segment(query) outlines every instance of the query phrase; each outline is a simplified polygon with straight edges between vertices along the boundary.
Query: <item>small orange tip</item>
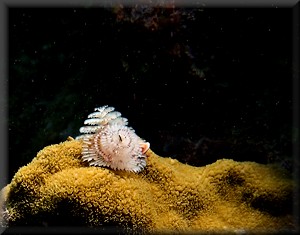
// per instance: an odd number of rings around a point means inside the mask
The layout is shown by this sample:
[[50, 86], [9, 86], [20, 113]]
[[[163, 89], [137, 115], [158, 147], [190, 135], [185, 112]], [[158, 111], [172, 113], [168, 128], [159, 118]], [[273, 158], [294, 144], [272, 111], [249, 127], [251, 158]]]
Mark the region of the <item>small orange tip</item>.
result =
[[148, 142], [143, 142], [145, 143], [140, 143], [140, 145], [142, 149], [142, 153], [144, 154], [150, 147], [150, 143]]

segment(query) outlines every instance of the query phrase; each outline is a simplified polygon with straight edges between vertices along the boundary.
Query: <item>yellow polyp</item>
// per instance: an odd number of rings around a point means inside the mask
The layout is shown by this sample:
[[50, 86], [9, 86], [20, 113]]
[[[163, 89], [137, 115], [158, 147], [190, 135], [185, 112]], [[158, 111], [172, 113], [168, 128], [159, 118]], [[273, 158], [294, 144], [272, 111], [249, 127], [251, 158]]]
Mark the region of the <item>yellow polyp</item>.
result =
[[[47, 219], [51, 220], [51, 224], [62, 224], [61, 217], [54, 221], [55, 215], [60, 214], [82, 218], [82, 222], [87, 221], [87, 226], [99, 226], [112, 223], [116, 223], [125, 227], [130, 226], [138, 230], [142, 228], [146, 232], [203, 232], [207, 231], [216, 233], [224, 231], [229, 232], [244, 231], [257, 233], [266, 231], [270, 232], [293, 229], [293, 216], [291, 206], [293, 191], [293, 182], [278, 169], [268, 165], [264, 165], [251, 162], [237, 162], [232, 160], [224, 159], [203, 167], [192, 167], [170, 158], [164, 158], [157, 155], [150, 149], [146, 152], [147, 158], [147, 165], [144, 170], [137, 174], [130, 172], [113, 170], [100, 167], [91, 167], [81, 161], [82, 142], [68, 138], [66, 142], [46, 147], [27, 165], [19, 169], [10, 183], [2, 191], [2, 200], [11, 212], [10, 219], [10, 225], [26, 225], [31, 216], [43, 215], [43, 222], [47, 223]], [[72, 211], [64, 210], [66, 204]]]

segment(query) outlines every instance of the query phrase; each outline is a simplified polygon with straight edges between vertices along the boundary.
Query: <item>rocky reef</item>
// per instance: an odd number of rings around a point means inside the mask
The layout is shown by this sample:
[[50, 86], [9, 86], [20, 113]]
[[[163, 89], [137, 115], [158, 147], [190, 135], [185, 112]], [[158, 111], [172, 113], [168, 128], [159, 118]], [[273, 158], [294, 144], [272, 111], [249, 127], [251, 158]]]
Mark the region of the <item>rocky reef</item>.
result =
[[238, 162], [227, 159], [219, 160], [212, 164], [202, 167], [195, 167], [181, 163], [174, 159], [157, 156], [151, 149], [147, 151], [147, 165], [144, 170], [138, 173], [111, 170], [107, 168], [89, 166], [81, 160], [81, 154], [82, 142], [69, 138], [67, 141], [46, 147], [28, 164], [20, 168], [11, 181], [1, 192], [3, 221], [8, 227], [21, 226], [79, 226], [100, 227], [112, 225], [117, 226], [128, 231], [153, 232], [163, 232], [172, 231], [180, 233], [187, 232], [224, 232], [266, 232], [291, 231], [295, 229], [293, 222], [293, 181], [286, 173], [272, 165], [265, 165], [252, 162]]

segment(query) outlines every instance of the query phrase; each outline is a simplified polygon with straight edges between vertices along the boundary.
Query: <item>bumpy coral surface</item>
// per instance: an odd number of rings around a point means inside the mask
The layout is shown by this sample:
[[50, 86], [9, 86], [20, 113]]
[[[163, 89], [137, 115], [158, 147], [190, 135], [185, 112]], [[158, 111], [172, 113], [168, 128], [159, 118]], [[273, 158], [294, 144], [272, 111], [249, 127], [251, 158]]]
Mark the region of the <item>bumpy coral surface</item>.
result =
[[251, 162], [238, 162], [224, 159], [203, 167], [194, 167], [183, 164], [174, 159], [159, 157], [149, 149], [147, 153], [147, 166], [142, 172], [136, 173], [114, 170], [106, 168], [89, 166], [81, 160], [82, 141], [70, 140], [59, 144], [49, 146], [40, 151], [31, 163], [19, 169], [10, 183], [2, 191], [6, 207], [6, 216], [8, 220], [8, 226], [23, 225], [64, 225], [73, 226], [77, 225], [94, 226], [114, 225], [139, 231], [152, 232], [164, 231], [189, 232], [218, 232], [222, 231], [239, 232], [265, 232], [293, 230], [292, 202], [293, 186], [292, 181], [282, 172], [276, 168]]

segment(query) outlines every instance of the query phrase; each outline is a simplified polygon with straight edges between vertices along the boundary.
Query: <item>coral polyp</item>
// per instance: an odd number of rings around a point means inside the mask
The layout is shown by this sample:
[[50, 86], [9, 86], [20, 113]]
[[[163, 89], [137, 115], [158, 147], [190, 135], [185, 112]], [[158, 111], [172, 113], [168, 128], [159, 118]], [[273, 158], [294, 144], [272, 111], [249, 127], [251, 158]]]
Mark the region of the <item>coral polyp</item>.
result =
[[115, 111], [114, 107], [109, 107], [106, 105], [95, 109], [94, 112], [88, 115], [88, 119], [84, 121], [85, 126], [80, 128], [81, 135], [75, 138], [83, 140], [82, 155], [83, 161], [87, 161], [90, 166], [101, 166], [108, 167], [115, 170], [123, 170], [135, 172], [141, 171], [146, 165], [146, 159], [145, 152], [149, 149], [150, 144], [139, 137], [132, 128], [127, 126], [128, 120], [122, 117], [120, 112]]

